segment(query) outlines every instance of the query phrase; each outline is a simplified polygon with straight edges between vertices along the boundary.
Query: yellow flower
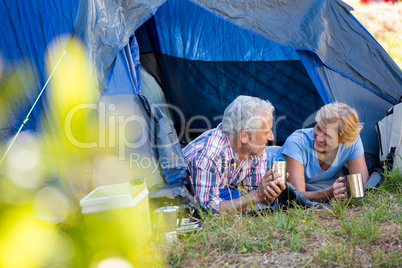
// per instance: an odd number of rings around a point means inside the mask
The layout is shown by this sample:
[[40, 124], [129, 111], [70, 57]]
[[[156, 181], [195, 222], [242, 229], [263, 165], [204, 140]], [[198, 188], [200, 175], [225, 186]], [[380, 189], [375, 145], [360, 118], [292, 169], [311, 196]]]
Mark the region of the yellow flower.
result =
[[303, 223], [306, 223], [306, 220], [302, 220]]
[[340, 246], [340, 243], [337, 243], [336, 246]]
[[247, 252], [247, 249], [245, 248], [242, 249], [243, 252]]

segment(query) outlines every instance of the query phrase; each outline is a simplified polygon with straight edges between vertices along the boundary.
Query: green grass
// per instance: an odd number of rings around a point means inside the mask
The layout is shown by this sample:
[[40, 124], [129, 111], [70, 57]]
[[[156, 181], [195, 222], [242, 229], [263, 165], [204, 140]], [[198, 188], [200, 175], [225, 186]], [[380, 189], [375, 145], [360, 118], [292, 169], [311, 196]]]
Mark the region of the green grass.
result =
[[380, 267], [396, 267], [402, 265], [401, 247], [402, 243], [402, 177], [400, 172], [386, 173], [383, 183], [376, 189], [366, 191], [363, 199], [335, 203], [328, 209], [306, 208], [295, 205], [289, 209], [264, 212], [256, 216], [235, 214], [211, 216], [205, 216], [203, 229], [180, 237], [179, 241], [173, 245], [166, 245], [162, 246], [167, 265], [173, 267], [254, 267], [269, 266], [286, 267], [290, 266], [297, 267], [359, 267], [363, 266]]

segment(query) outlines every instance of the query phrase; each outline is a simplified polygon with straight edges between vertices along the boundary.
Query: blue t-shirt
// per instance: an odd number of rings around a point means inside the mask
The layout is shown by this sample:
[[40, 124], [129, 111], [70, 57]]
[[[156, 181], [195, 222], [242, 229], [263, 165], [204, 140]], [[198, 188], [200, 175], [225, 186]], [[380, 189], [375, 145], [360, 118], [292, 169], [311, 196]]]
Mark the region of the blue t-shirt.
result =
[[314, 148], [313, 128], [307, 128], [298, 130], [291, 134], [286, 140], [283, 146], [275, 150], [275, 160], [283, 160], [284, 156], [288, 156], [301, 163], [304, 167], [305, 183], [312, 183], [331, 179], [336, 173], [339, 170], [350, 160], [352, 160], [364, 154], [364, 150], [360, 135], [351, 146], [347, 147], [343, 144], [340, 144], [335, 158], [332, 164], [326, 171], [322, 170], [319, 164], [316, 151]]

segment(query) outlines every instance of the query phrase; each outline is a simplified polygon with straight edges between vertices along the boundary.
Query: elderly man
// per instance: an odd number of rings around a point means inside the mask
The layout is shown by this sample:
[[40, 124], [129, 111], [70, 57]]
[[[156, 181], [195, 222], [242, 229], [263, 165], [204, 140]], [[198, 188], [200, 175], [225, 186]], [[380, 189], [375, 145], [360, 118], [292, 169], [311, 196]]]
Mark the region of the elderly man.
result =
[[274, 108], [270, 102], [262, 100], [256, 97], [244, 96], [239, 96], [225, 110], [222, 122], [217, 128], [207, 131], [186, 146], [183, 150], [184, 156], [188, 165], [193, 185], [193, 192], [197, 200], [204, 210], [210, 210], [214, 213], [233, 210], [240, 211], [245, 211], [251, 206], [261, 202], [272, 203], [281, 193], [285, 189], [285, 185], [276, 179], [282, 174], [277, 174], [273, 177], [271, 171], [266, 172], [267, 167], [265, 147], [268, 141], [275, 139], [272, 130], [273, 112]]

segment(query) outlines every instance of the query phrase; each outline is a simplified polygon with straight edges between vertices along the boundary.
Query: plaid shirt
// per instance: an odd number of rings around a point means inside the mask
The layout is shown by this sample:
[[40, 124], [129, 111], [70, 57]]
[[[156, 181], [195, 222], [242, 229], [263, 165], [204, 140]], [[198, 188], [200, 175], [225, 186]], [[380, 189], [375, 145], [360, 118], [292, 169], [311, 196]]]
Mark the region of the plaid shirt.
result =
[[197, 200], [202, 207], [207, 210], [211, 208], [215, 211], [219, 209], [220, 202], [224, 201], [219, 196], [219, 190], [229, 187], [236, 187], [241, 181], [248, 192], [254, 191], [258, 186], [267, 169], [266, 154], [265, 150], [261, 156], [249, 156], [247, 159], [237, 162], [237, 154], [230, 143], [228, 138], [220, 129], [220, 124], [217, 128], [209, 130], [187, 145], [183, 150], [184, 157], [188, 165], [194, 189], [194, 194]]

